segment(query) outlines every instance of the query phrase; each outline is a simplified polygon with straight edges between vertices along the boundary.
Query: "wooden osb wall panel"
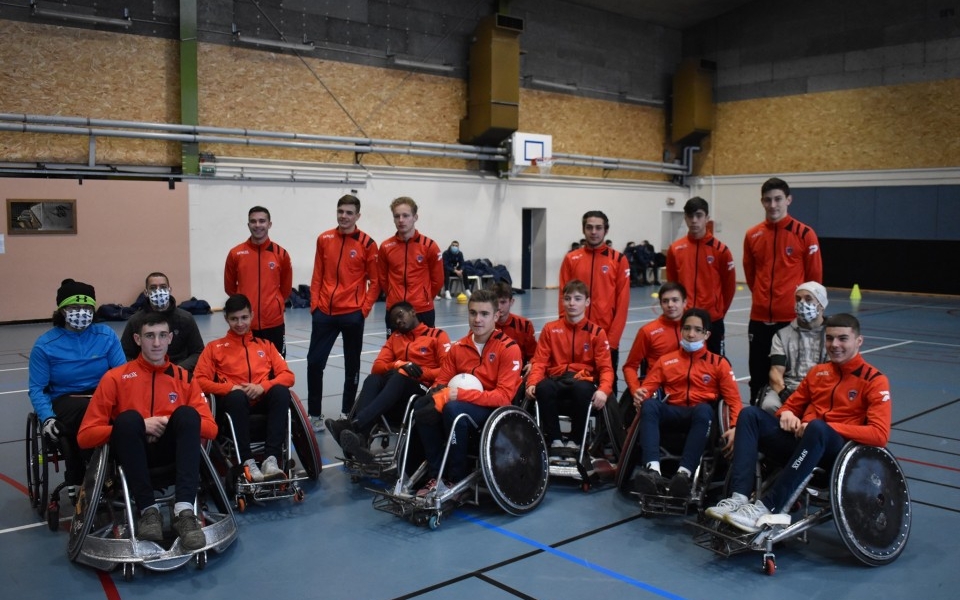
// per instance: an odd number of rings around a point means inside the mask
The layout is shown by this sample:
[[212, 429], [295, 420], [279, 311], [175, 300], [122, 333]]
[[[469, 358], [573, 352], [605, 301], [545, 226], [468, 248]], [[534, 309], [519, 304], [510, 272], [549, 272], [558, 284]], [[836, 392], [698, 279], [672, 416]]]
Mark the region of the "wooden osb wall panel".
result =
[[696, 175], [715, 175], [955, 167], [960, 161], [960, 79], [940, 81], [725, 103], [717, 106], [717, 125], [697, 162]]
[[[0, 109], [4, 112], [157, 122], [179, 123], [179, 68], [176, 42], [154, 38], [73, 28], [0, 20]], [[6, 161], [86, 162], [88, 154], [87, 136], [0, 133], [0, 155]], [[117, 138], [97, 138], [96, 158], [99, 163], [166, 165], [180, 163], [180, 144]]]
[[[200, 48], [200, 121], [207, 125], [341, 136], [447, 143], [455, 143], [459, 135], [459, 122], [466, 110], [465, 84], [462, 80], [314, 59], [301, 60], [294, 56], [242, 48], [203, 44]], [[203, 144], [200, 150], [221, 155], [343, 163], [353, 161], [353, 153], [303, 149]], [[464, 168], [465, 161], [392, 155], [369, 155], [363, 158], [364, 164], [450, 168]]]
[[[555, 93], [521, 89], [520, 131], [553, 135], [553, 152], [634, 159], [661, 162], [666, 136], [666, 124], [663, 109], [619, 103]], [[612, 171], [604, 175], [609, 178], [640, 179], [662, 181], [670, 178], [659, 174], [622, 171]], [[591, 168], [557, 166], [552, 169], [553, 174], [597, 177], [601, 172]]]

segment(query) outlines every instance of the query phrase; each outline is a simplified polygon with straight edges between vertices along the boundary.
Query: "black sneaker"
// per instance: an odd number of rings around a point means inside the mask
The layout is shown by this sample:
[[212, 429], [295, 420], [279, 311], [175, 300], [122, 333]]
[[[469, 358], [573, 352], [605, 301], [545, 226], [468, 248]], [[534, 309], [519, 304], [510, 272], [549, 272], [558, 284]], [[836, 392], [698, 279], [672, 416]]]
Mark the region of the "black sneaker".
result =
[[206, 544], [206, 539], [197, 517], [192, 509], [184, 509], [174, 520], [173, 526], [179, 537], [182, 548], [189, 551], [201, 550]]
[[329, 418], [325, 420], [326, 429], [332, 436], [333, 440], [340, 444], [340, 439], [343, 431], [352, 430], [352, 427], [350, 421], [346, 419], [340, 419], [334, 420]]
[[660, 494], [663, 478], [661, 474], [651, 469], [644, 469], [633, 478], [631, 482], [632, 490], [643, 495], [656, 495]]
[[154, 506], [145, 510], [141, 515], [137, 524], [137, 538], [141, 540], [159, 542], [163, 541], [162, 522], [160, 513], [158, 508]]
[[367, 462], [365, 463], [375, 462], [376, 458], [374, 454], [369, 450], [366, 440], [351, 429], [346, 429], [341, 432], [340, 444], [345, 454], [349, 455], [360, 462]]
[[691, 492], [692, 484], [690, 475], [685, 472], [678, 471], [670, 480], [668, 486], [668, 490], [671, 496], [684, 499], [689, 498]]

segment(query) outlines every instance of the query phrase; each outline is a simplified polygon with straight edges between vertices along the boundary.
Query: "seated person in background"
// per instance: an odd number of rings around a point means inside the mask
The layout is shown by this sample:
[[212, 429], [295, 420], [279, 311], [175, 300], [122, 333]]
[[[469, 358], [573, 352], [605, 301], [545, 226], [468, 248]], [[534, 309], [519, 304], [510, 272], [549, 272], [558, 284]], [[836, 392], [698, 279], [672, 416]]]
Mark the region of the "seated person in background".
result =
[[[704, 309], [692, 308], [683, 313], [681, 348], [662, 356], [650, 371], [639, 389], [635, 405], [640, 412], [640, 430], [641, 462], [645, 467], [634, 480], [634, 489], [640, 493], [654, 495], [661, 493], [663, 486], [659, 458], [661, 428], [687, 432], [682, 457], [677, 471], [666, 486], [666, 491], [673, 497], [687, 498], [691, 492], [691, 475], [699, 464], [708, 440], [716, 411], [714, 403], [720, 398], [728, 406], [730, 428], [724, 435], [727, 448], [732, 442], [738, 416], [742, 407], [742, 401], [732, 367], [725, 357], [711, 353], [705, 348], [705, 342], [710, 333], [710, 316]], [[665, 401], [650, 399], [651, 395], [662, 386], [665, 392]]]
[[642, 378], [664, 354], [680, 349], [681, 319], [686, 303], [686, 290], [680, 283], [668, 282], [660, 286], [658, 298], [662, 313], [658, 318], [642, 326], [638, 331], [623, 368], [624, 378], [627, 385], [627, 391], [634, 400], [640, 400], [638, 394]]
[[42, 426], [43, 435], [54, 444], [58, 442], [65, 461], [65, 483], [69, 486], [81, 485], [84, 474], [84, 461], [76, 440], [77, 433], [92, 395], [103, 375], [110, 369], [126, 363], [120, 343], [114, 331], [106, 325], [93, 323], [96, 302], [94, 286], [65, 278], [57, 292], [57, 308], [53, 315], [53, 328], [38, 337], [31, 351], [29, 361], [29, 397], [35, 413]]
[[[599, 327], [585, 318], [586, 309], [590, 302], [588, 288], [581, 280], [568, 281], [563, 290], [564, 318], [547, 324], [542, 329], [526, 385], [526, 396], [538, 402], [542, 430], [551, 450], [565, 447], [561, 435], [559, 416], [560, 410], [571, 417], [572, 427], [566, 448], [579, 449], [586, 425], [587, 407], [591, 402], [596, 410], [602, 409], [612, 391], [614, 375], [606, 333]], [[560, 459], [551, 455], [550, 460]]]
[[134, 340], [134, 333], [138, 331], [143, 317], [150, 312], [159, 312], [165, 314], [173, 336], [168, 351], [168, 357], [171, 362], [192, 372], [204, 347], [203, 340], [193, 316], [188, 312], [177, 307], [175, 298], [171, 296], [171, 287], [166, 274], [155, 272], [146, 276], [144, 293], [149, 301], [128, 320], [120, 340], [127, 360], [133, 360], [140, 354], [140, 349]]
[[390, 318], [396, 327], [380, 351], [372, 366], [370, 375], [365, 379], [351, 419], [326, 420], [326, 428], [346, 452], [362, 461], [375, 459], [368, 449], [368, 436], [380, 417], [396, 408], [405, 409], [406, 402], [411, 395], [422, 395], [425, 388], [432, 386], [440, 370], [440, 366], [451, 345], [448, 335], [441, 329], [430, 327], [420, 322], [412, 305], [402, 301], [395, 304], [390, 310]]
[[[451, 345], [450, 351], [442, 361], [440, 372], [431, 391], [414, 402], [415, 422], [428, 461], [430, 480], [426, 486], [417, 492], [419, 497], [434, 492], [447, 444], [447, 438], [456, 417], [466, 413], [481, 429], [494, 409], [510, 404], [520, 384], [521, 354], [519, 346], [505, 334], [496, 330], [497, 297], [491, 290], [479, 290], [471, 296], [468, 305], [470, 333]], [[468, 475], [467, 464], [468, 442], [472, 425], [464, 418], [457, 423], [453, 442], [449, 450], [443, 484], [462, 480]], [[454, 376], [462, 373], [469, 373], [475, 376], [483, 386], [483, 390], [451, 389], [445, 386]]]
[[[754, 406], [746, 407], [740, 416], [730, 469], [731, 497], [704, 511], [708, 517], [724, 521], [746, 532], [757, 532], [764, 524], [785, 525], [790, 523], [789, 506], [784, 506], [808, 475], [819, 465], [829, 469], [847, 441], [884, 448], [889, 438], [892, 411], [889, 381], [886, 376], [864, 361], [859, 351], [863, 341], [858, 320], [850, 314], [839, 314], [826, 318], [825, 339], [830, 362], [813, 366], [797, 389], [774, 415]], [[762, 451], [769, 458], [785, 466], [765, 495], [750, 504], [748, 496], [753, 488], [757, 456]]]
[[[230, 415], [233, 422], [239, 455], [249, 479], [254, 482], [284, 478], [285, 474], [278, 462], [282, 457], [282, 447], [287, 434], [287, 417], [291, 396], [289, 392], [296, 378], [273, 343], [253, 336], [251, 328], [253, 315], [249, 299], [240, 293], [229, 298], [224, 306], [224, 317], [230, 329], [225, 337], [209, 343], [200, 356], [194, 375], [204, 393], [215, 394], [219, 409]], [[267, 414], [267, 427], [263, 461], [258, 469], [250, 447], [249, 417], [251, 413]]]
[[129, 488], [140, 514], [136, 531], [138, 539], [158, 542], [163, 540], [161, 517], [148, 467], [175, 463], [175, 501], [173, 525], [185, 550], [198, 550], [206, 545], [205, 536], [193, 508], [199, 487], [201, 439], [213, 439], [217, 433], [217, 426], [198, 384], [186, 370], [169, 362], [166, 353], [173, 335], [163, 313], [151, 312], [143, 318], [140, 329], [133, 337], [142, 350], [138, 358], [106, 373], [91, 400], [77, 437], [82, 448], [93, 448], [109, 442], [113, 453], [126, 475]]
[[775, 333], [771, 344], [769, 382], [761, 398], [761, 408], [772, 414], [776, 412], [782, 404], [796, 388], [814, 365], [826, 362], [827, 356], [824, 338], [824, 311], [828, 303], [826, 288], [819, 283], [811, 281], [799, 285], [795, 293], [796, 304], [795, 308], [797, 317], [785, 327]]
[[516, 342], [520, 347], [524, 366], [522, 372], [524, 376], [529, 372], [530, 364], [537, 347], [537, 340], [534, 327], [531, 321], [510, 311], [514, 303], [513, 289], [508, 283], [501, 281], [493, 285], [491, 289], [496, 294], [498, 303], [498, 313], [496, 327]]
[[465, 260], [460, 250], [458, 241], [454, 240], [447, 249], [442, 254], [442, 258], [445, 275], [444, 278], [444, 298], [451, 299], [451, 293], [449, 287], [449, 278], [455, 276], [460, 278], [462, 283], [462, 289], [466, 295], [470, 294], [467, 285], [467, 280], [463, 270]]

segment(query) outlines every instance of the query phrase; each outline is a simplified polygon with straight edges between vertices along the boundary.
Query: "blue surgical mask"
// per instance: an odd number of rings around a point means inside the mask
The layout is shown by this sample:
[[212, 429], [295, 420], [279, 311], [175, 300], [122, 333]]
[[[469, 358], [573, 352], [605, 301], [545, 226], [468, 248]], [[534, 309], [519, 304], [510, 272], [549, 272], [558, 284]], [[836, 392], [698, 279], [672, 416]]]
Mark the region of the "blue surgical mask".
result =
[[459, 253], [459, 247], [455, 246], [451, 246], [450, 249], [451, 252], [455, 254]]
[[703, 348], [705, 343], [704, 340], [702, 340], [691, 342], [681, 338], [680, 342], [681, 348], [685, 351], [689, 353], [697, 352]]

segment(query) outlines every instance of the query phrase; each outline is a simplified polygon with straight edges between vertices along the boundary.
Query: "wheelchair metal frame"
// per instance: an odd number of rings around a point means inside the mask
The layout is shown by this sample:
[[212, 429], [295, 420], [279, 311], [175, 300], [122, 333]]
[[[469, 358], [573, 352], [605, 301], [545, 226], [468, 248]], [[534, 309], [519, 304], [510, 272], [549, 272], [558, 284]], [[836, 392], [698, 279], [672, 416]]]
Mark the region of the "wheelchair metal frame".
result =
[[353, 457], [341, 456], [344, 468], [350, 476], [352, 481], [356, 482], [363, 478], [381, 478], [394, 474], [401, 476], [398, 472], [398, 465], [400, 457], [406, 454], [406, 441], [410, 436], [411, 432], [409, 425], [413, 402], [419, 395], [414, 394], [409, 397], [404, 410], [403, 417], [398, 430], [394, 431], [386, 415], [381, 415], [380, 423], [374, 427], [369, 436], [370, 446], [374, 446], [375, 442], [379, 442], [381, 451], [374, 453], [376, 459], [372, 462], [359, 460]]
[[28, 495], [32, 509], [36, 511], [40, 518], [46, 521], [50, 531], [57, 531], [60, 526], [60, 494], [67, 485], [65, 481], [58, 484], [51, 493], [49, 487], [50, 467], [51, 463], [58, 474], [60, 470], [60, 461], [64, 459], [58, 444], [53, 444], [43, 435], [42, 424], [34, 412], [30, 412], [27, 417], [25, 441], [26, 469]]

